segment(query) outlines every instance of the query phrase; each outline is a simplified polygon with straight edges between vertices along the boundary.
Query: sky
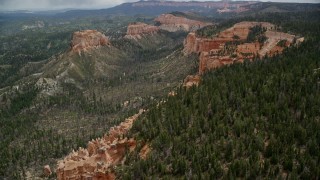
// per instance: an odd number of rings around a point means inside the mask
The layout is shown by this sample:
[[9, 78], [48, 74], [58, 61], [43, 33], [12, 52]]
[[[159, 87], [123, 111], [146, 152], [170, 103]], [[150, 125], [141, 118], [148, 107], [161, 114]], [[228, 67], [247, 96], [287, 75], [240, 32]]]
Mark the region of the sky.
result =
[[[68, 8], [81, 9], [99, 9], [106, 8], [118, 5], [122, 3], [129, 2], [134, 2], [139, 0], [0, 0], [0, 10], [4, 11], [17, 10], [47, 10], [64, 9]], [[296, 2], [315, 3], [319, 3], [320, 1], [320, 0], [262, 0], [262, 1], [285, 2]], [[206, 0], [202, 0], [200, 1], [204, 1]], [[189, 0], [184, 0], [187, 1]]]

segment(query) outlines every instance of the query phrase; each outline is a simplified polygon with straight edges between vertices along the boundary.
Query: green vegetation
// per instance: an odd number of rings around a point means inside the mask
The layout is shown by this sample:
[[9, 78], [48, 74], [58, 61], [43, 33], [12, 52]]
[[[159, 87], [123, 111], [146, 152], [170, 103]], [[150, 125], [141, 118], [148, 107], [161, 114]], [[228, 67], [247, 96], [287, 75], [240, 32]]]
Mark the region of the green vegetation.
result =
[[319, 73], [320, 62], [318, 57], [319, 51], [319, 38], [304, 44], [287, 52], [282, 56], [249, 63], [239, 64], [213, 71], [205, 75], [201, 85], [187, 90], [180, 88], [176, 97], [171, 97], [158, 107], [151, 108], [148, 114], [134, 125], [132, 134], [138, 133], [137, 137], [143, 141], [151, 142], [153, 150], [149, 157], [146, 161], [140, 160], [138, 154], [132, 154], [126, 167], [120, 174], [123, 178], [134, 179], [150, 177], [159, 178], [173, 178], [186, 177], [194, 179], [213, 179], [222, 177], [229, 178], [239, 177], [252, 179], [269, 177], [270, 178], [283, 177], [313, 179], [320, 175], [319, 162], [320, 116]]
[[[4, 18], [0, 30], [1, 34], [0, 39], [1, 43], [0, 48], [0, 88], [12, 85], [18, 80], [32, 73], [36, 73], [34, 71], [28, 72], [21, 72], [21, 69], [27, 64], [31, 62], [37, 62], [45, 60], [51, 57], [64, 52], [68, 50], [73, 32], [88, 29], [95, 29], [100, 31], [113, 38], [117, 38], [123, 36], [126, 30], [126, 25], [130, 22], [134, 21], [140, 17], [116, 16], [91, 16], [79, 18], [77, 17], [70, 17], [64, 18], [52, 16], [44, 17], [39, 15], [39, 17], [32, 17], [8, 19]], [[38, 27], [38, 23], [44, 26]]]
[[[30, 173], [35, 176], [41, 176], [43, 165], [48, 164], [55, 168], [57, 158], [61, 158], [74, 149], [85, 146], [90, 139], [102, 136], [112, 126], [134, 113], [140, 108], [150, 109], [134, 126], [130, 135], [140, 140], [137, 150], [127, 156], [127, 160], [124, 167], [116, 168], [121, 179], [174, 178], [211, 179], [221, 178], [230, 179], [237, 177], [250, 179], [269, 178], [288, 178], [315, 179], [319, 178], [320, 146], [320, 113], [319, 78], [320, 80], [319, 41], [320, 22], [318, 12], [304, 12], [302, 13], [251, 13], [244, 17], [231, 15], [226, 18], [216, 19], [217, 25], [206, 27], [196, 32], [199, 36], [212, 37], [220, 31], [240, 21], [266, 21], [276, 24], [282, 31], [289, 32], [306, 37], [307, 41], [300, 46], [289, 49], [282, 55], [249, 63], [237, 64], [206, 73], [200, 85], [187, 90], [181, 87], [176, 88], [188, 74], [194, 74], [197, 69], [197, 55], [184, 56], [182, 52], [182, 43], [186, 33], [170, 33], [164, 32], [135, 41], [122, 38], [129, 22], [139, 20], [151, 23], [151, 17], [140, 15], [135, 17], [107, 15], [60, 17], [44, 17], [13, 19], [1, 19], [0, 70], [0, 179], [23, 179]], [[84, 29], [96, 29], [111, 37], [112, 47], [104, 47], [79, 56], [63, 53], [68, 49], [72, 32]], [[46, 87], [34, 86], [41, 76], [52, 80], [73, 65], [67, 77], [58, 82], [52, 94]], [[144, 143], [150, 143], [153, 151], [145, 161], [139, 158], [139, 151]], [[178, 94], [174, 97], [162, 98], [175, 87]], [[260, 27], [255, 27], [251, 32], [259, 37]], [[199, 17], [193, 14], [183, 14], [175, 11], [174, 15]], [[39, 22], [43, 21], [44, 27], [33, 27], [35, 23], [43, 24]], [[167, 102], [158, 104], [162, 99]], [[125, 101], [129, 102], [127, 106], [123, 105]], [[235, 41], [240, 37], [234, 36]]]
[[210, 25], [212, 26], [208, 26], [201, 28], [202, 29], [196, 31], [196, 35], [199, 37], [212, 37], [219, 33], [219, 30], [217, 26], [215, 25]]
[[319, 21], [310, 23], [305, 28], [315, 28], [308, 32], [307, 41], [298, 47], [292, 47], [282, 55], [249, 63], [237, 64], [209, 72], [203, 76], [203, 80], [199, 86], [189, 89], [179, 88], [176, 96], [163, 99], [167, 102], [152, 106], [147, 114], [136, 122], [132, 130], [132, 135], [143, 143], [150, 143], [152, 151], [146, 160], [141, 160], [138, 154], [141, 146], [128, 157], [124, 167], [118, 170], [118, 175], [124, 179], [143, 179], [152, 178], [171, 179], [175, 178], [180, 179], [188, 178], [193, 179], [215, 179], [219, 178], [232, 179], [236, 178], [255, 179], [267, 178], [316, 179], [320, 176], [320, 131], [320, 96], [319, 92], [320, 74], [319, 68], [320, 38], [318, 33], [320, 25]]
[[266, 30], [267, 29], [265, 29], [260, 25], [261, 26], [257, 25], [258, 26], [251, 27], [247, 38], [247, 42], [253, 42], [258, 41], [259, 43], [263, 43], [267, 38], [264, 34]]
[[285, 40], [280, 40], [277, 44], [277, 46], [283, 47], [287, 47], [286, 46], [287, 41], [284, 39]]
[[[8, 77], [2, 76], [9, 83], [1, 82], [5, 89], [1, 89], [0, 98], [0, 135], [3, 139], [0, 145], [0, 178], [22, 179], [28, 172], [35, 176], [41, 176], [43, 165], [48, 164], [52, 167], [56, 166], [57, 160], [78, 147], [85, 147], [87, 142], [93, 138], [100, 137], [107, 132], [110, 127], [120, 123], [125, 118], [135, 113], [137, 109], [147, 106], [151, 102], [168, 93], [174, 88], [189, 74], [193, 74], [196, 70], [196, 56], [185, 57], [181, 52], [183, 39], [187, 35], [183, 33], [173, 33], [161, 32], [161, 33], [143, 38], [138, 41], [123, 39], [112, 39], [112, 47], [102, 47], [81, 55], [65, 53], [57, 54], [44, 61], [31, 58], [27, 60], [22, 59], [20, 64], [16, 66], [17, 58], [12, 56], [5, 57], [5, 59], [12, 58], [11, 66], [0, 66], [4, 68], [17, 67], [7, 71]], [[46, 86], [34, 86], [40, 77], [32, 74], [42, 72], [41, 77], [51, 78], [52, 80], [70, 67], [71, 62], [74, 68], [69, 69], [67, 78], [72, 78], [74, 83], [60, 81], [52, 91], [54, 95], [46, 95]], [[27, 41], [31, 47], [42, 46], [42, 42], [36, 42], [34, 46], [31, 41]], [[58, 32], [56, 40], [63, 39]], [[44, 54], [48, 55], [54, 52], [49, 50]], [[122, 105], [125, 101], [129, 101], [128, 106]], [[48, 38], [44, 33], [39, 38]], [[66, 37], [66, 41], [70, 41], [70, 37]], [[20, 72], [16, 77], [15, 71]], [[5, 86], [9, 84], [19, 86]], [[29, 54], [35, 54], [31, 50]]]

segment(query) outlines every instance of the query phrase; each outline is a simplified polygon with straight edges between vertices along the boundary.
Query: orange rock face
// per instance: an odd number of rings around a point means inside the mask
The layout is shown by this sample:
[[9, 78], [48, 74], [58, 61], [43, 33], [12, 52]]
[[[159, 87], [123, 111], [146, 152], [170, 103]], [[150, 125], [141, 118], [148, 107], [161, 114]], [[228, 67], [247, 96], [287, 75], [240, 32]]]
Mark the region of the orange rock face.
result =
[[95, 48], [102, 46], [105, 46], [110, 44], [108, 37], [107, 37], [103, 34], [95, 30], [83, 30], [85, 31], [80, 31], [74, 32], [73, 37], [71, 44], [71, 48], [72, 52], [76, 52], [79, 53], [82, 51], [86, 51], [90, 49]]
[[189, 75], [185, 78], [184, 83], [183, 85], [188, 88], [189, 88], [195, 85], [196, 86], [198, 86], [201, 80], [201, 77], [198, 75]]
[[143, 23], [138, 22], [129, 24], [127, 29], [127, 33], [125, 37], [131, 39], [140, 39], [142, 35], [149, 34], [153, 34], [158, 32], [159, 31], [159, 27], [154, 26]]
[[147, 144], [145, 144], [141, 150], [139, 154], [141, 159], [146, 160], [146, 159], [148, 155], [151, 151], [151, 149], [149, 145]]
[[234, 63], [237, 60], [233, 58], [231, 58], [228, 56], [209, 56], [211, 55], [207, 52], [202, 52], [199, 59], [199, 73], [201, 74], [207, 70], [212, 69], [218, 68], [220, 67]]
[[[189, 33], [184, 43], [184, 52], [186, 55], [192, 53], [196, 53], [200, 54], [199, 61], [199, 74], [201, 74], [208, 70], [216, 68], [237, 62], [243, 62], [245, 59], [252, 60], [256, 57], [262, 57], [266, 55], [271, 56], [282, 52], [284, 48], [277, 45], [281, 40], [286, 40], [285, 46], [288, 47], [293, 43], [295, 36], [286, 33], [276, 32], [273, 24], [265, 22], [241, 22], [236, 24], [232, 27], [225, 30], [219, 33], [216, 37], [210, 38], [197, 37], [193, 32]], [[246, 40], [250, 31], [250, 28], [256, 26], [262, 26], [266, 30], [265, 35], [267, 39], [262, 45], [258, 42], [249, 43], [245, 43]], [[241, 42], [237, 46], [235, 41]]]
[[178, 30], [185, 31], [194, 31], [203, 27], [212, 24], [199, 21], [189, 19], [182, 17], [178, 17], [171, 14], [162, 14], [154, 20], [156, 22], [160, 24], [160, 29], [162, 29], [171, 32], [180, 31]]
[[124, 136], [131, 128], [133, 123], [144, 111], [140, 109], [139, 113], [127, 119], [118, 126], [111, 128], [109, 132], [103, 138], [99, 138], [95, 140], [89, 141], [87, 149], [79, 148], [79, 151], [74, 151], [62, 160], [58, 162], [57, 175], [57, 179], [61, 180], [70, 179], [105, 179], [103, 180], [116, 179], [112, 169], [114, 165], [121, 164], [127, 152], [133, 151], [136, 146], [136, 141], [133, 139], [124, 138]]
[[187, 54], [204, 52], [208, 52], [212, 50], [218, 50], [223, 48], [226, 42], [231, 41], [232, 41], [232, 39], [226, 38], [212, 38], [214, 39], [206, 38], [198, 38], [194, 32], [190, 32], [184, 42], [184, 53]]

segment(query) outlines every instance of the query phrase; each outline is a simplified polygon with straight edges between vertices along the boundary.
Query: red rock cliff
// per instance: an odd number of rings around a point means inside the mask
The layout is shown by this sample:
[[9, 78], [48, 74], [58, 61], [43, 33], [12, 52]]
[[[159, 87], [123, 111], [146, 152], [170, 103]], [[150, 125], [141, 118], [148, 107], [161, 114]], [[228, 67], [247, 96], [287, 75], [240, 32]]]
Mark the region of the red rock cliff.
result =
[[109, 45], [109, 39], [103, 34], [95, 30], [83, 30], [85, 31], [80, 31], [74, 32], [71, 44], [71, 51], [74, 52], [80, 53], [82, 51], [86, 51], [93, 48], [97, 48], [97, 47]]
[[197, 53], [204, 52], [202, 51], [208, 52], [215, 49], [221, 49], [224, 45], [226, 42], [231, 41], [233, 40], [229, 38], [212, 38], [214, 39], [208, 38], [204, 38], [196, 37], [196, 35], [194, 32], [190, 32], [192, 33], [189, 33], [184, 42], [184, 53], [187, 54], [193, 53]]
[[179, 31], [179, 30], [186, 31], [193, 31], [201, 28], [205, 26], [210, 25], [210, 23], [207, 23], [199, 21], [189, 19], [182, 17], [178, 17], [171, 14], [162, 14], [154, 20], [156, 22], [160, 24], [160, 29], [161, 29], [172, 32]]
[[134, 39], [138, 38], [138, 39], [142, 37], [140, 36], [147, 34], [151, 34], [155, 33], [159, 31], [159, 27], [154, 26], [139, 22], [135, 22], [137, 23], [133, 23], [129, 24], [128, 28], [127, 29], [127, 33], [125, 37], [128, 38], [134, 38]]
[[[295, 36], [285, 33], [276, 32], [273, 24], [265, 22], [241, 22], [236, 24], [232, 27], [225, 30], [221, 32], [214, 37], [210, 38], [197, 37], [193, 32], [189, 33], [185, 40], [184, 45], [184, 52], [186, 55], [192, 53], [196, 53], [200, 54], [199, 61], [199, 74], [201, 74], [207, 70], [218, 68], [225, 65], [231, 64], [237, 62], [242, 62], [246, 59], [253, 60], [257, 56], [262, 57], [267, 54], [272, 55], [282, 52], [284, 48], [280, 47], [276, 44], [282, 40], [286, 40], [287, 41], [285, 46], [290, 46]], [[264, 43], [255, 42], [249, 43], [245, 43], [247, 38], [250, 31], [250, 28], [255, 26], [260, 25], [266, 29], [265, 35], [267, 39]], [[237, 46], [235, 41], [241, 42]], [[238, 38], [234, 37], [238, 36]]]
[[126, 152], [134, 150], [136, 143], [135, 139], [130, 139], [124, 138], [125, 134], [131, 129], [133, 123], [144, 111], [140, 109], [139, 113], [127, 119], [122, 123], [118, 126], [111, 128], [109, 132], [103, 138], [99, 138], [95, 140], [90, 141], [86, 149], [81, 148], [80, 147], [78, 151], [74, 151], [62, 160], [58, 162], [57, 175], [57, 180], [76, 179], [94, 179], [92, 180], [103, 179], [107, 180], [111, 179], [115, 179], [115, 175], [112, 168], [116, 165], [121, 163], [126, 154]]

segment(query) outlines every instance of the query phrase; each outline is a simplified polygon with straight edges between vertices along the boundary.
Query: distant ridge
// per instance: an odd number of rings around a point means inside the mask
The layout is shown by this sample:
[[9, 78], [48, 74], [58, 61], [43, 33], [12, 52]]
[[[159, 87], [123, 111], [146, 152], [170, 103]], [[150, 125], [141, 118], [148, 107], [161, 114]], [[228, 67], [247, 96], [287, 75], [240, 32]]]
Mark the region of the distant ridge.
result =
[[[212, 15], [216, 13], [217, 15], [219, 9], [235, 9], [243, 7], [253, 11], [251, 12], [268, 12], [272, 11], [285, 12], [293, 12], [310, 10], [315, 11], [313, 10], [319, 11], [320, 7], [320, 4], [315, 6], [314, 4], [306, 3], [280, 3], [270, 2], [248, 1], [206, 1], [202, 2], [198, 1], [173, 1], [151, 0], [146, 1], [141, 1], [129, 3], [124, 3], [114, 7], [110, 8], [103, 9], [81, 10], [69, 9], [46, 11], [28, 11], [24, 10], [20, 11], [0, 12], [0, 16], [13, 17], [30, 17], [34, 16], [43, 15], [61, 17], [72, 17], [99, 16], [115, 14], [122, 15], [135, 15], [139, 14], [150, 15], [156, 16], [165, 13], [169, 13], [177, 11], [182, 12], [193, 12]], [[278, 8], [276, 9], [274, 8], [275, 4]]]

